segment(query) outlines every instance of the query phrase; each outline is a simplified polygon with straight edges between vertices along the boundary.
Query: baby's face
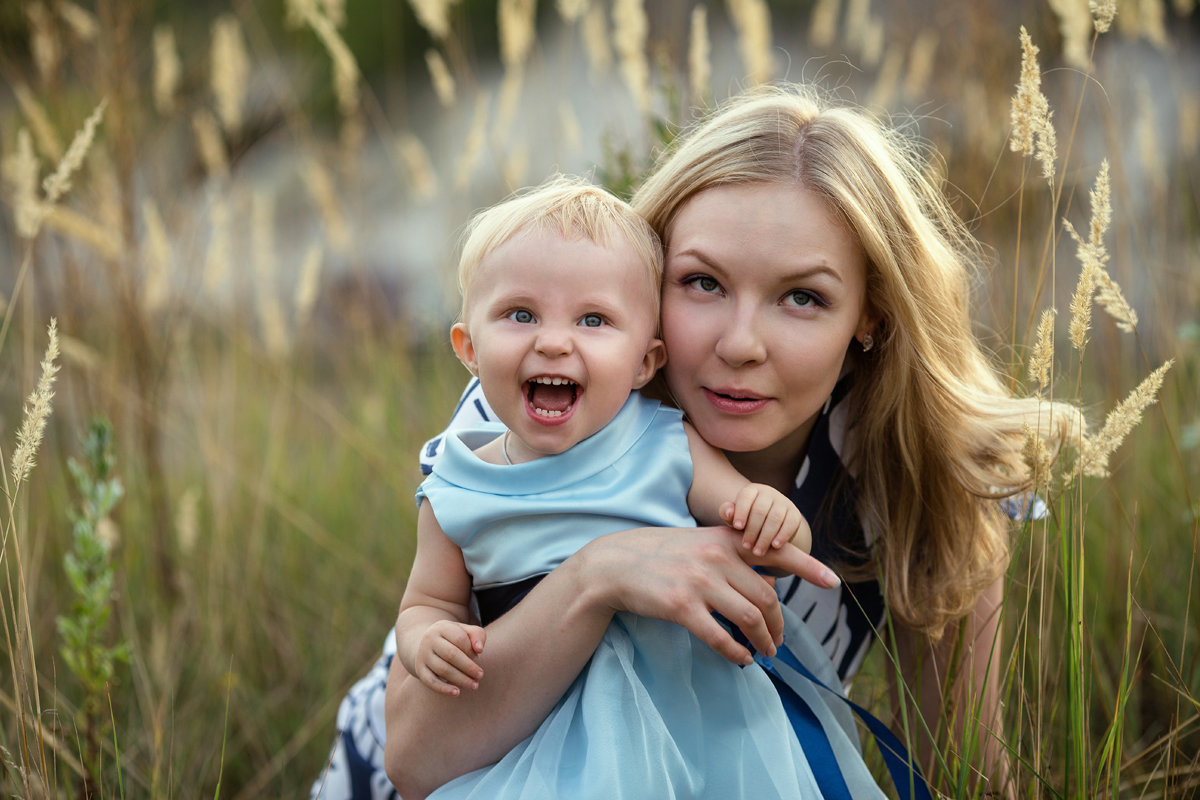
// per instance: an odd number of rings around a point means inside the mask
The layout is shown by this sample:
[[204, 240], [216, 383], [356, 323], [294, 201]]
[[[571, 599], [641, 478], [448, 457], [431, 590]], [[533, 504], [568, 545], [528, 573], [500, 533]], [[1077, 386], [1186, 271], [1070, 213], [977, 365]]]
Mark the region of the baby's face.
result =
[[624, 241], [605, 247], [586, 239], [567, 239], [551, 233], [528, 232], [517, 235], [484, 258], [473, 276], [469, 289], [470, 307], [454, 331], [455, 349], [466, 365], [478, 374], [488, 403], [512, 432], [508, 450], [515, 462], [561, 452], [597, 432], [617, 414], [631, 391], [647, 382], [666, 357], [662, 344], [655, 336], [658, 288], [632, 246]]

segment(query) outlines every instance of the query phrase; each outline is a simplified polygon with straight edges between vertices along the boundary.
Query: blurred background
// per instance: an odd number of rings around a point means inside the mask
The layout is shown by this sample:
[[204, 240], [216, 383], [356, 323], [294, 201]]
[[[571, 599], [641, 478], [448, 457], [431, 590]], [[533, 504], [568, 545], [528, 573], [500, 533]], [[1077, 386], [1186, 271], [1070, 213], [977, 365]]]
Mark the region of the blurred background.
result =
[[[1037, 392], [1026, 366], [1042, 312], [1056, 309], [1055, 381], [1042, 394], [1081, 403], [1095, 427], [1150, 374], [1173, 358], [1157, 399], [1112, 458], [1107, 479], [1060, 480], [1048, 491], [1052, 519], [1018, 529], [1005, 623], [1012, 640], [1003, 738], [1019, 761], [1021, 797], [1191, 797], [1200, 785], [1200, 608], [1197, 559], [1200, 476], [1200, 24], [1193, 0], [1120, 0], [1111, 30], [1098, 34], [1085, 0], [944, 2], [861, 0], [542, 0], [1, 0], [0, 10], [0, 445], [5, 469], [0, 696], [0, 788], [17, 796], [299, 796], [320, 774], [333, 741], [336, 703], [374, 660], [395, 616], [412, 554], [417, 447], [444, 424], [467, 377], [449, 349], [456, 233], [472, 212], [556, 171], [583, 173], [627, 195], [663, 147], [704, 107], [763, 81], [807, 81], [889, 117], [927, 146], [933, 170], [986, 249], [974, 303], [979, 333], [1016, 392]], [[1087, 236], [1093, 186], [1107, 159], [1113, 192], [1107, 268], [1139, 318], [1128, 331], [1098, 310], [1083, 353], [1067, 344], [1068, 306], [1081, 269], [1063, 219]], [[1021, 27], [1033, 41], [1058, 143], [1052, 173], [1009, 147], [1011, 102], [1021, 75]], [[53, 317], [59, 350], [52, 408], [31, 472], [18, 469], [20, 432], [33, 414]], [[878, 647], [854, 694], [884, 715], [890, 706], [876, 679], [888, 660]], [[953, 768], [936, 777], [945, 795], [961, 796]]]

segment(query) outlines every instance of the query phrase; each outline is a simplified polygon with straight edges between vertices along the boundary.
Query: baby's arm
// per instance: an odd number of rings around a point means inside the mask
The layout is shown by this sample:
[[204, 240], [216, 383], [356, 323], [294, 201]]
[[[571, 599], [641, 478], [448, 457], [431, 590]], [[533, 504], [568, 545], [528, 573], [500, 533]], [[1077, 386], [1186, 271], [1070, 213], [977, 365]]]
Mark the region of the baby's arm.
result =
[[811, 549], [811, 532], [807, 522], [797, 508], [784, 494], [770, 486], [751, 482], [735, 469], [721, 452], [704, 441], [691, 425], [685, 422], [693, 465], [693, 481], [688, 497], [689, 509], [699, 522], [706, 525], [723, 524], [743, 532], [743, 547], [763, 556], [771, 546], [777, 549], [790, 542], [807, 552]]
[[397, 655], [406, 670], [436, 692], [456, 696], [462, 688], [476, 689], [484, 671], [473, 659], [483, 650], [485, 635], [484, 628], [469, 623], [470, 616], [469, 603], [471, 580], [460, 549], [443, 533], [427, 498], [420, 505], [417, 526], [417, 550], [404, 595], [396, 628]]

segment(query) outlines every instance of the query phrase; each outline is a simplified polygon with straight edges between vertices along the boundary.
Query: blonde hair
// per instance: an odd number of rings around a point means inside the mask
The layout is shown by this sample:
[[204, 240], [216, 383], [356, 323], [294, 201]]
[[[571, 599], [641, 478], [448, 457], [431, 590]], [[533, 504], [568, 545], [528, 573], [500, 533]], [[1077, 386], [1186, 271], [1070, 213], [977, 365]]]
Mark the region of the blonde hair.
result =
[[892, 615], [933, 637], [972, 609], [982, 591], [1003, 575], [1009, 556], [1006, 526], [996, 499], [1027, 490], [1033, 483], [1022, 455], [1025, 425], [1061, 442], [1072, 416], [1066, 407], [1013, 398], [1006, 391], [972, 331], [968, 308], [972, 272], [979, 259], [979, 247], [925, 173], [916, 148], [895, 130], [858, 109], [836, 106], [808, 88], [772, 85], [738, 97], [680, 137], [631, 202], [668, 243], [674, 217], [692, 196], [714, 186], [760, 182], [799, 184], [822, 197], [858, 240], [867, 262], [866, 303], [879, 320], [871, 353], [849, 352], [855, 376], [848, 400], [847, 467], [858, 489], [858, 512], [866, 530], [875, 534], [871, 555]]
[[625, 241], [634, 249], [647, 272], [656, 320], [658, 315], [663, 264], [662, 248], [657, 234], [626, 202], [581, 178], [557, 175], [538, 186], [515, 193], [505, 200], [476, 214], [464, 229], [458, 269], [458, 284], [462, 298], [462, 313], [464, 317], [469, 304], [471, 283], [483, 259], [515, 236], [528, 232], [557, 234], [569, 239], [587, 239], [603, 247], [611, 247]]

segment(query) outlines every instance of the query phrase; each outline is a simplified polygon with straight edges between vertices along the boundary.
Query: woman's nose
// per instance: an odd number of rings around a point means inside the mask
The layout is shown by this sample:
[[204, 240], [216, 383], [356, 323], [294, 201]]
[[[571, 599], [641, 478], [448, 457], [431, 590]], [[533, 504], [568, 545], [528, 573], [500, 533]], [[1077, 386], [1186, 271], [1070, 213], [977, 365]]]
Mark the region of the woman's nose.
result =
[[757, 324], [756, 313], [750, 309], [736, 313], [728, 320], [724, 330], [720, 332], [715, 349], [716, 355], [732, 367], [762, 362], [766, 357], [766, 344]]

